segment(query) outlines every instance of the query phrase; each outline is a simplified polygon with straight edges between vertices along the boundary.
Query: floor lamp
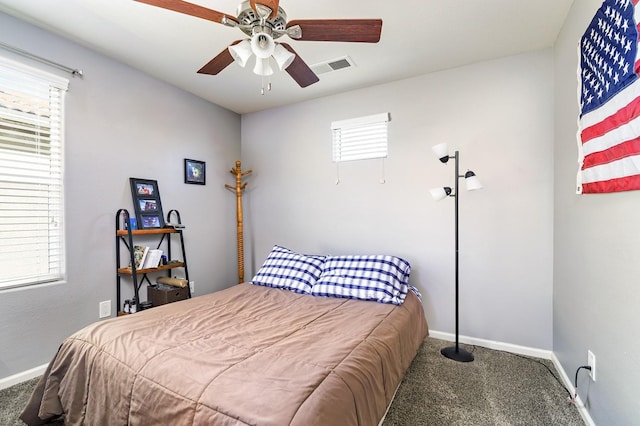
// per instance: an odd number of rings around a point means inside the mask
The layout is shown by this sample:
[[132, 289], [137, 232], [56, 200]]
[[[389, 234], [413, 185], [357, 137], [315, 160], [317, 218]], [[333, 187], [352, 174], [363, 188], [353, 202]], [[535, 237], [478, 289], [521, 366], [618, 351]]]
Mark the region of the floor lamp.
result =
[[468, 171], [462, 176], [459, 172], [459, 151], [455, 151], [454, 156], [449, 156], [448, 147], [446, 143], [442, 143], [433, 147], [433, 150], [442, 163], [447, 163], [452, 157], [455, 161], [455, 186], [453, 192], [450, 187], [435, 188], [430, 191], [433, 199], [440, 200], [452, 195], [455, 200], [455, 340], [455, 346], [447, 347], [441, 350], [441, 354], [450, 359], [461, 362], [470, 362], [474, 360], [473, 354], [459, 347], [459, 249], [458, 226], [458, 210], [459, 178], [464, 177], [467, 190], [474, 190], [482, 187], [474, 172]]

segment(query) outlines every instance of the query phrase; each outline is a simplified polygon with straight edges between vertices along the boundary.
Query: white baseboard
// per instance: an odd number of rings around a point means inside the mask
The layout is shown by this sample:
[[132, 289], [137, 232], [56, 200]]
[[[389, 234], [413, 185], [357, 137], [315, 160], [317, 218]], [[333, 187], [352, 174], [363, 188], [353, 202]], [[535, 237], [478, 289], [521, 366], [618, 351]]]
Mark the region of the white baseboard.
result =
[[[459, 336], [459, 342], [465, 344], [474, 345], [497, 350], [514, 353], [522, 355], [552, 360], [553, 352], [549, 350], [545, 350], [528, 347], [517, 345], [465, 336]], [[443, 340], [455, 342], [455, 334], [429, 330], [429, 336], [435, 338]]]
[[12, 386], [29, 380], [42, 375], [46, 370], [49, 364], [45, 364], [17, 374], [4, 378], [0, 378], [0, 390], [7, 388]]
[[[465, 336], [459, 336], [459, 342], [465, 344], [474, 345], [497, 350], [528, 356], [551, 360], [559, 374], [566, 388], [572, 392], [574, 386], [566, 373], [557, 357], [552, 351], [533, 348], [517, 345]], [[596, 426], [588, 411], [579, 396], [578, 397], [575, 404], [582, 418], [587, 426]], [[429, 337], [448, 341], [455, 342], [455, 334], [429, 330]]]
[[[552, 360], [556, 369], [559, 373], [566, 387], [571, 390], [572, 393], [574, 393], [574, 385], [562, 367], [560, 362], [554, 353], [552, 359]], [[585, 422], [586, 426], [596, 426], [588, 411], [579, 395], [574, 403], [578, 409], [581, 416]]]

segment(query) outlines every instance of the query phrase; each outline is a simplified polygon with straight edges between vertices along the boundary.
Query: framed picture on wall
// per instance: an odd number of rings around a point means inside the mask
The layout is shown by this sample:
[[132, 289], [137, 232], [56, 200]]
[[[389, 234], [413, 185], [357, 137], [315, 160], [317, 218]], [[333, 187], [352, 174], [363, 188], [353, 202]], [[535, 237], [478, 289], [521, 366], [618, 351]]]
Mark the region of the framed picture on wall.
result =
[[157, 181], [148, 179], [130, 178], [130, 183], [134, 207], [138, 229], [149, 229], [162, 228], [165, 226], [160, 196]]
[[188, 184], [195, 184], [206, 185], [206, 164], [204, 161], [200, 161], [189, 159], [184, 159], [184, 182]]

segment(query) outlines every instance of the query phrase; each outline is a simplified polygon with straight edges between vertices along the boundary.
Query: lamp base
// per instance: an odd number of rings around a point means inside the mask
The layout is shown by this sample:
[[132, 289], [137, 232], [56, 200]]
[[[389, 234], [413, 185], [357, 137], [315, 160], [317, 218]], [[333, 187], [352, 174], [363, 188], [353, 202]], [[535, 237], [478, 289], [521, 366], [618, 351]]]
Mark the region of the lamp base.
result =
[[474, 356], [469, 352], [463, 349], [456, 346], [450, 346], [452, 347], [443, 348], [440, 353], [447, 358], [460, 362], [470, 362], [474, 360]]

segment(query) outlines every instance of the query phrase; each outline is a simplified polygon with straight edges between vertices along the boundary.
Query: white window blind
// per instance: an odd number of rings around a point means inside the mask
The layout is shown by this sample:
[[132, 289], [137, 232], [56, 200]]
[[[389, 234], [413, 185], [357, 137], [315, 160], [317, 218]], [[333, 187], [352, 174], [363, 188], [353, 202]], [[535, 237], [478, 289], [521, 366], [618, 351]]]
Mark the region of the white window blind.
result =
[[0, 288], [14, 287], [63, 279], [64, 267], [63, 214], [63, 120], [64, 98], [68, 85], [67, 80], [0, 57]]
[[387, 157], [388, 150], [387, 129], [387, 124], [389, 120], [389, 113], [383, 113], [369, 116], [332, 122], [333, 148], [333, 161], [338, 162]]

